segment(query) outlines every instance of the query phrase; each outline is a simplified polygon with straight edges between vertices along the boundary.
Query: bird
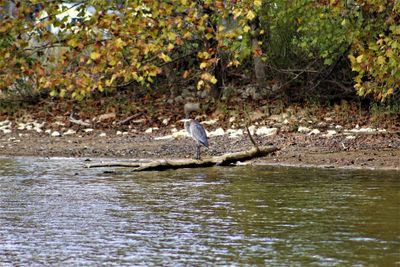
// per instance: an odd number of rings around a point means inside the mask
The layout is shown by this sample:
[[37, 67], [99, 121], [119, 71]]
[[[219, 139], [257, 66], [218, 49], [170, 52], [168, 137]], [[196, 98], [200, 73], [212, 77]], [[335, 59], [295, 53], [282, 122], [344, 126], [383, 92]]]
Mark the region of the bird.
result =
[[197, 121], [192, 119], [187, 118], [182, 121], [184, 121], [184, 125], [187, 132], [196, 142], [196, 144], [195, 159], [200, 160], [200, 147], [203, 146], [207, 148], [209, 147], [207, 134], [203, 126]]

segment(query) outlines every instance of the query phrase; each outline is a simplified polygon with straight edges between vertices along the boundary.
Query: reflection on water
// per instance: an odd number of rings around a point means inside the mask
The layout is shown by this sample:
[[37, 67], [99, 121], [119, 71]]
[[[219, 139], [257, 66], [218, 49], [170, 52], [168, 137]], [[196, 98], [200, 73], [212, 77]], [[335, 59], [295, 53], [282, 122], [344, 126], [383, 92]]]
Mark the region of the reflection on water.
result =
[[0, 159], [0, 266], [109, 265], [121, 266], [230, 265], [306, 266], [311, 265], [334, 266], [367, 265], [394, 266], [400, 264], [400, 185], [398, 172], [348, 171], [257, 167], [215, 168], [120, 175], [102, 174], [100, 170], [82, 169], [82, 160], [57, 158], [52, 159], [28, 158]]

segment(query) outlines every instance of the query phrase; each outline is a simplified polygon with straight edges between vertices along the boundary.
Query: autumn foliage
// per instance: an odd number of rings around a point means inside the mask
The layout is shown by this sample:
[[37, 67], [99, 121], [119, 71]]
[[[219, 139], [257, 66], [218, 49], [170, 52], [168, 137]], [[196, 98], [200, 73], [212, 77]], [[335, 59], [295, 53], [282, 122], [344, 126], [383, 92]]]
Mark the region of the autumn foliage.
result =
[[191, 1], [186, 0], [172, 1], [118, 1], [98, 0], [79, 2], [48, 1], [43, 3], [37, 1], [3, 0], [1, 4], [0, 47], [0, 91], [29, 89], [33, 91], [47, 90], [51, 96], [68, 97], [80, 100], [93, 93], [113, 90], [133, 84], [150, 87], [156, 80], [165, 76], [164, 69], [177, 60], [185, 61], [177, 74], [183, 79], [194, 79], [197, 90], [209, 90], [218, 85], [221, 63], [225, 69], [239, 67], [252, 62], [255, 57], [260, 57], [266, 64], [282, 55], [273, 54], [273, 44], [279, 43], [277, 38], [284, 32], [288, 33], [287, 43], [295, 55], [302, 55], [307, 64], [316, 60], [326, 65], [334, 65], [341, 57], [349, 60], [354, 79], [354, 87], [359, 95], [371, 95], [381, 100], [398, 92], [400, 85], [400, 48], [399, 3], [394, 0], [340, 1], [269, 1], [265, 0]]

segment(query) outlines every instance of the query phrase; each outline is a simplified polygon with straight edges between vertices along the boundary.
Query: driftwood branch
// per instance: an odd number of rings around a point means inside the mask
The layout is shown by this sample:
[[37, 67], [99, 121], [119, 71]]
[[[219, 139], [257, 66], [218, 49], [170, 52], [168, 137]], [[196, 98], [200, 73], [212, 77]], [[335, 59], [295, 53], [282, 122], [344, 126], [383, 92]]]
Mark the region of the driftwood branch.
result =
[[137, 113], [133, 115], [128, 117], [125, 119], [118, 122], [117, 125], [121, 125], [126, 124], [132, 120], [136, 118], [141, 116], [143, 114], [141, 113]]
[[109, 167], [138, 167], [142, 164], [141, 163], [135, 162], [104, 162], [106, 163], [101, 163], [87, 164], [86, 167], [89, 168]]
[[71, 112], [69, 119], [70, 122], [78, 125], [86, 127], [90, 127], [91, 125], [92, 124], [83, 121], [79, 119], [79, 120], [74, 118], [72, 113]]
[[182, 160], [160, 160], [148, 163], [144, 163], [139, 167], [132, 170], [133, 172], [146, 171], [152, 171], [157, 170], [157, 171], [174, 169], [185, 168], [194, 168], [216, 166], [227, 166], [231, 164], [235, 163], [239, 161], [244, 161], [256, 158], [265, 156], [277, 150], [276, 146], [268, 146], [264, 147], [254, 147], [248, 151], [244, 151], [224, 154], [224, 155], [201, 160], [190, 159]]
[[173, 160], [161, 159], [143, 163], [137, 162], [114, 162], [91, 164], [85, 166], [89, 168], [102, 167], [133, 167], [132, 172], [151, 171], [159, 171], [176, 169], [185, 168], [195, 168], [217, 166], [227, 166], [235, 163], [239, 161], [244, 161], [256, 158], [265, 156], [277, 150], [277, 147], [273, 146], [266, 146], [264, 147], [254, 147], [247, 151], [243, 151], [232, 153], [228, 153], [223, 155], [201, 160], [189, 159], [177, 159]]

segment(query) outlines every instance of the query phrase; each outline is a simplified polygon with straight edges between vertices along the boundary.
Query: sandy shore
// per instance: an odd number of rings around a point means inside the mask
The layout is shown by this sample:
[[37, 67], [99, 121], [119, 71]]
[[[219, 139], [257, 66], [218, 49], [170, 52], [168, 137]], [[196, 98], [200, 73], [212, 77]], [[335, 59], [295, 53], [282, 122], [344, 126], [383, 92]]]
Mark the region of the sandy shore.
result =
[[[400, 135], [387, 133], [361, 134], [350, 139], [343, 135], [338, 135], [331, 137], [324, 137], [320, 135], [310, 135], [299, 133], [280, 133], [271, 137], [255, 136], [256, 141], [261, 145], [274, 145], [278, 147], [278, 151], [266, 157], [253, 160], [248, 164], [265, 165], [279, 165], [303, 167], [343, 168], [364, 169], [400, 170]], [[190, 138], [182, 137], [177, 139], [155, 140], [155, 136], [162, 136], [162, 132], [147, 134], [137, 134], [131, 133], [124, 135], [117, 135], [111, 130], [102, 130], [103, 135], [99, 136], [99, 131], [88, 133], [82, 132], [75, 135], [67, 136], [52, 137], [47, 134], [30, 132], [29, 134], [13, 133], [5, 135], [0, 133], [0, 156], [31, 156], [50, 157], [55, 156], [93, 158], [104, 157], [119, 159], [189, 158], [193, 156], [194, 148], [194, 143]], [[235, 138], [224, 136], [210, 137], [210, 150], [202, 150], [202, 156], [207, 157], [249, 149], [253, 146], [246, 135]]]

